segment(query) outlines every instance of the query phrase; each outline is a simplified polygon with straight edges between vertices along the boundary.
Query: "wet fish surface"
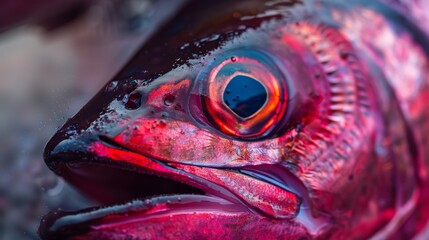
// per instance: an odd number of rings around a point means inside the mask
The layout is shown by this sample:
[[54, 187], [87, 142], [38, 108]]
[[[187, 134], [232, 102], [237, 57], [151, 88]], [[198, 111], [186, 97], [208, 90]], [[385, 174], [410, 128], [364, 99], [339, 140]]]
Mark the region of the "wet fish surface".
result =
[[130, 62], [76, 115], [65, 123], [46, 146], [44, 158], [49, 168], [72, 185], [104, 206], [73, 212], [58, 211], [48, 214], [41, 222], [39, 233], [43, 239], [286, 239], [392, 239], [425, 238], [429, 216], [428, 201], [429, 138], [429, 110], [425, 105], [429, 97], [429, 24], [429, 4], [422, 1], [330, 1], [280, 0], [191, 1], [141, 48]]

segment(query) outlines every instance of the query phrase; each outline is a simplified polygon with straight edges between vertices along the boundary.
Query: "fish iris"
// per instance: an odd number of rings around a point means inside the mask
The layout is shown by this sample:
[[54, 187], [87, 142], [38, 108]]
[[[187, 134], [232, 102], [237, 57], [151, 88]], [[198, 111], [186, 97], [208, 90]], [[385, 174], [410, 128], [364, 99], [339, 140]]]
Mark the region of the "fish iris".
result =
[[283, 124], [286, 111], [288, 104], [288, 85], [286, 77], [279, 68], [283, 66], [277, 61], [276, 57], [262, 50], [256, 49], [239, 49], [241, 48], [219, 53], [200, 71], [193, 91], [197, 92], [201, 97], [201, 113], [197, 110], [192, 113], [204, 122], [205, 121], [215, 129], [235, 138], [246, 140], [258, 140], [268, 137], [273, 133], [275, 129], [280, 127], [278, 123]]

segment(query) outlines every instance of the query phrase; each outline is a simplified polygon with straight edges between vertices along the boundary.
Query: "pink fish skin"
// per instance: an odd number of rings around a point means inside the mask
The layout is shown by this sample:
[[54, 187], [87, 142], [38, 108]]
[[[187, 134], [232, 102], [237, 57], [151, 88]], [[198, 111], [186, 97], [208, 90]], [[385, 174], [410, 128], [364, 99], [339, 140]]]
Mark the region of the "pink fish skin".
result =
[[425, 104], [429, 97], [429, 26], [420, 20], [429, 18], [420, 9], [429, 7], [424, 1], [349, 1], [209, 1], [190, 2], [136, 54], [134, 58], [75, 116], [65, 123], [48, 144], [45, 151], [45, 161], [52, 170], [72, 185], [105, 206], [73, 212], [55, 211], [42, 220], [39, 233], [43, 239], [367, 239], [408, 239], [413, 237], [424, 239], [429, 236], [429, 208], [426, 203], [429, 199], [429, 111]]

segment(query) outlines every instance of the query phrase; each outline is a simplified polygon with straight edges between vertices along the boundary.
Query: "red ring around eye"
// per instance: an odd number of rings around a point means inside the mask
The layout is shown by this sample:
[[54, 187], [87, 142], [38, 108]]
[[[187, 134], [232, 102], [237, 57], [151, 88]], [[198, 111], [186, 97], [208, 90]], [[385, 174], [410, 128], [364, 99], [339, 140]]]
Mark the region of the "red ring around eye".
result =
[[[273, 73], [273, 69], [270, 69], [258, 60], [246, 57], [235, 56], [233, 61], [229, 57], [211, 70], [208, 76], [204, 101], [205, 109], [213, 123], [220, 130], [226, 134], [241, 138], [254, 138], [266, 136], [277, 124], [282, 118], [286, 110], [287, 104], [287, 90], [285, 80], [280, 78]], [[255, 113], [247, 117], [238, 116], [223, 100], [223, 96], [228, 85], [236, 76], [246, 77], [254, 80], [261, 84], [265, 89], [266, 93], [266, 101]]]

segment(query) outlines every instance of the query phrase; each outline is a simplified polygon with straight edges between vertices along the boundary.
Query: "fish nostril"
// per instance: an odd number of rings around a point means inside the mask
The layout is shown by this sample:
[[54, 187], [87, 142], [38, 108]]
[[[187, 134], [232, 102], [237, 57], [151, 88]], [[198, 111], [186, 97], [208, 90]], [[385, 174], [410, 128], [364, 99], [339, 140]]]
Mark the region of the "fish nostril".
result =
[[128, 96], [128, 97], [125, 102], [124, 100], [125, 106], [125, 108], [129, 110], [133, 110], [137, 109], [141, 106], [141, 102], [142, 94], [138, 92], [135, 92]]

